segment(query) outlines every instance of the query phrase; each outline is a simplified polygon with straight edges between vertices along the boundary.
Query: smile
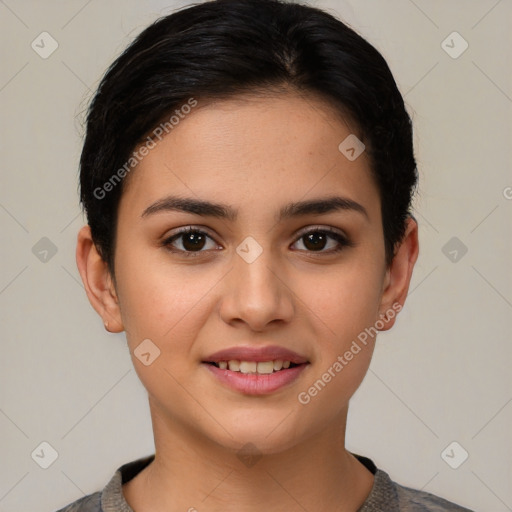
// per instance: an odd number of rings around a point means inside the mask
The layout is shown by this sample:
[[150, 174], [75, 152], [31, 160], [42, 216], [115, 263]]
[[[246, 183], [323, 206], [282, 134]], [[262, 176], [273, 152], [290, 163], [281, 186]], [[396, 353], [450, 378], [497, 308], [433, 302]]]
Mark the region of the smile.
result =
[[231, 360], [229, 361], [221, 361], [217, 363], [211, 362], [203, 362], [202, 366], [206, 368], [218, 383], [234, 391], [247, 395], [263, 395], [270, 394], [293, 384], [310, 364], [306, 363], [297, 364], [282, 360], [257, 362], [251, 361], [245, 361]]
[[293, 367], [298, 366], [290, 361], [277, 360], [271, 361], [260, 361], [262, 362], [250, 361], [230, 360], [228, 361], [210, 362], [214, 365], [221, 369], [228, 369], [233, 372], [239, 372], [245, 374], [269, 374]]

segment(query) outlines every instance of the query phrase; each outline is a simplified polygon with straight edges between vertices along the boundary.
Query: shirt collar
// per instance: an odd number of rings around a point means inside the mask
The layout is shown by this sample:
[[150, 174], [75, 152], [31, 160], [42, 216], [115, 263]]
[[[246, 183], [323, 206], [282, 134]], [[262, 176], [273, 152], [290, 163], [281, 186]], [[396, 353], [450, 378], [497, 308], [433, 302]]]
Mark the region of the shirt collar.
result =
[[[118, 468], [108, 483], [103, 490], [101, 496], [101, 506], [103, 512], [134, 512], [125, 500], [122, 489], [122, 485], [133, 478], [154, 460], [154, 454], [127, 463]], [[374, 474], [374, 483], [370, 493], [363, 505], [357, 512], [380, 512], [383, 510], [398, 510], [398, 497], [395, 484], [391, 480], [387, 473], [377, 468], [371, 459], [355, 454], [353, 455]]]

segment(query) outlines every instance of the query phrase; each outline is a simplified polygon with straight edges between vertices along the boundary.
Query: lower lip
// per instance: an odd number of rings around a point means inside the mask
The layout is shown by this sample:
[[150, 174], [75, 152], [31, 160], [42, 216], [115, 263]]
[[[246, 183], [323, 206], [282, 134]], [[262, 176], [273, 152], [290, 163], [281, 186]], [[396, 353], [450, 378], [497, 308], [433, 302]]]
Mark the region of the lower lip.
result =
[[272, 393], [295, 381], [306, 367], [308, 364], [302, 364], [291, 368], [285, 369], [269, 374], [244, 374], [240, 372], [236, 372], [225, 369], [221, 369], [214, 365], [203, 363], [213, 375], [230, 388], [245, 394], [254, 395], [260, 395]]

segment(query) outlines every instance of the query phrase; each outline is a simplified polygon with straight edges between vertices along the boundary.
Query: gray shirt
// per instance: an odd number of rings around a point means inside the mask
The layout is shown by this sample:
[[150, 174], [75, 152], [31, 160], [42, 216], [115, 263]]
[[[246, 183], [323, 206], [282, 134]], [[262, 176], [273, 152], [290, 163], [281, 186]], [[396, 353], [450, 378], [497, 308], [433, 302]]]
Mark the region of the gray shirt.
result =
[[[390, 478], [387, 473], [377, 468], [371, 459], [354, 454], [362, 464], [366, 466], [374, 475], [374, 483], [371, 491], [363, 505], [357, 512], [474, 512], [426, 492], [416, 490], [394, 483]], [[154, 460], [154, 454], [125, 464], [118, 469], [103, 490], [83, 497], [56, 512], [134, 512], [125, 500], [122, 490], [122, 485], [134, 477]]]

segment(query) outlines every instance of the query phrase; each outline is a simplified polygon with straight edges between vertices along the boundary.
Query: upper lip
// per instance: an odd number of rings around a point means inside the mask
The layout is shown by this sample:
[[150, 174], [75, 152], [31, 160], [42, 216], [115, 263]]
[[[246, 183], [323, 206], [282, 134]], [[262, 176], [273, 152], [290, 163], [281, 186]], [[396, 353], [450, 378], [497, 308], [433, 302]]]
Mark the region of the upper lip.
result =
[[259, 362], [279, 360], [289, 361], [295, 364], [301, 364], [309, 362], [306, 358], [286, 348], [274, 345], [263, 346], [265, 347], [243, 346], [232, 347], [215, 352], [207, 357], [203, 362], [214, 362], [234, 360]]

